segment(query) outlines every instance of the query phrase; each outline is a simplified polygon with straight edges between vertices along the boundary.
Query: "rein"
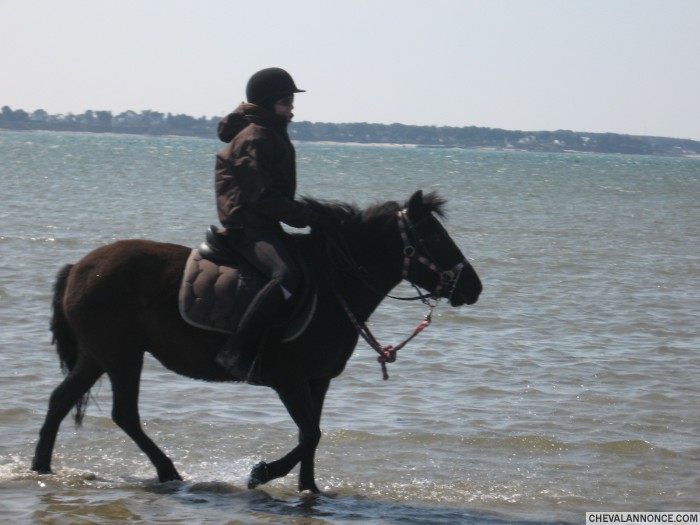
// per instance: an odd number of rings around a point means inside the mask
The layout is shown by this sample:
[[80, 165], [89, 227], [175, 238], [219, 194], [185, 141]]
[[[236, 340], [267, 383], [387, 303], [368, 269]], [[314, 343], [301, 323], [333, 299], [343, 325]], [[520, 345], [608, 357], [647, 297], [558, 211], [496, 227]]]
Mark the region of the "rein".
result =
[[[465, 264], [464, 260], [448, 271], [441, 271], [433, 261], [419, 254], [411, 243], [409, 236], [411, 225], [406, 208], [398, 212], [398, 222], [401, 238], [404, 245], [403, 253], [402, 278], [411, 282], [419, 296], [407, 298], [396, 297], [386, 293], [386, 297], [398, 300], [420, 300], [430, 309], [423, 320], [418, 324], [411, 334], [397, 345], [382, 345], [372, 333], [364, 322], [358, 320], [344, 297], [339, 290], [335, 279], [331, 279], [332, 289], [343, 308], [348, 318], [360, 336], [379, 354], [377, 360], [381, 366], [383, 381], [389, 378], [386, 364], [395, 362], [398, 351], [431, 324], [433, 311], [439, 301], [439, 295], [444, 287], [449, 287], [449, 298], [451, 298]], [[435, 273], [439, 275], [439, 282], [435, 290], [429, 295], [424, 294], [409, 278], [410, 265], [412, 260], [419, 262]], [[362, 269], [353, 261], [352, 256], [339, 246], [336, 239], [328, 235], [329, 245], [333, 245], [346, 262], [355, 270], [359, 279], [371, 289], [377, 291], [360, 274]], [[333, 258], [329, 252], [329, 258]]]
[[383, 380], [389, 379], [386, 364], [396, 362], [396, 353], [415, 337], [424, 329], [431, 324], [432, 313], [436, 304], [431, 305], [428, 313], [425, 318], [414, 330], [411, 335], [396, 345], [386, 345], [382, 346], [364, 322], [359, 321], [353, 313], [343, 296], [338, 291], [334, 285], [334, 290], [346, 314], [360, 336], [379, 354], [377, 360], [381, 366]]

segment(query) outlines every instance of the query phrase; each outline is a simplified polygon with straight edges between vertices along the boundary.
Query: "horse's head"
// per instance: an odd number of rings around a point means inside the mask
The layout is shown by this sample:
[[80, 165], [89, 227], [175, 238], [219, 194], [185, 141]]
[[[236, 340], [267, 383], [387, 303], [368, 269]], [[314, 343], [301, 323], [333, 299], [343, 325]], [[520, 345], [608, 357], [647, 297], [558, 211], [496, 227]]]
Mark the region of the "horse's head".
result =
[[403, 278], [428, 291], [435, 297], [448, 298], [452, 306], [460, 306], [464, 304], [475, 304], [482, 290], [482, 284], [476, 272], [449, 235], [436, 216], [443, 216], [443, 205], [447, 202], [433, 193], [423, 195], [422, 191], [416, 191], [409, 200], [405, 208], [398, 213], [398, 224], [404, 246]]
[[[354, 206], [342, 203], [325, 203], [312, 199], [304, 199], [309, 206], [322, 217], [324, 226], [312, 231], [312, 239], [322, 239], [324, 254], [333, 253], [332, 262], [325, 267], [335, 269], [343, 267], [365, 269], [378, 263], [377, 254], [390, 246], [396, 249], [390, 260], [386, 260], [386, 271], [397, 278], [396, 265], [401, 259], [401, 277], [417, 286], [426, 290], [434, 297], [448, 298], [452, 306], [475, 304], [482, 290], [482, 285], [479, 277], [444, 228], [438, 218], [444, 216], [443, 208], [446, 201], [434, 193], [424, 194], [418, 190], [402, 208], [397, 202], [388, 202], [369, 208], [363, 212]], [[368, 232], [379, 233], [375, 239], [376, 244], [367, 250]], [[395, 238], [395, 229], [398, 225], [400, 239]], [[360, 282], [365, 282], [365, 278], [358, 274]], [[335, 248], [328, 252], [327, 246]], [[377, 289], [376, 283], [370, 287]]]

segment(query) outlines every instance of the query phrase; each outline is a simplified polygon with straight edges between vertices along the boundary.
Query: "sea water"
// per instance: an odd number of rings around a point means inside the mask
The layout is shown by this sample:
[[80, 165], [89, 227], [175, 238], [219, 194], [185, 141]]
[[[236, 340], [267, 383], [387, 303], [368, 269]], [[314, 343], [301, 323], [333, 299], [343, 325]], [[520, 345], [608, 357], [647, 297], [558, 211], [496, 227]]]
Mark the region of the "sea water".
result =
[[[485, 289], [477, 305], [455, 309], [441, 303], [430, 327], [402, 350], [384, 382], [372, 350], [360, 341], [343, 375], [333, 381], [326, 402], [316, 463], [320, 497], [295, 493], [297, 471], [250, 492], [246, 487], [247, 476], [256, 461], [277, 459], [296, 445], [296, 428], [272, 390], [245, 385], [204, 383], [177, 376], [148, 357], [143, 375], [140, 408], [145, 431], [172, 457], [185, 482], [158, 484], [153, 467], [133, 442], [111, 420], [111, 388], [106, 380], [96, 390], [81, 430], [66, 419], [58, 436], [52, 477], [28, 470], [50, 393], [62, 378], [48, 328], [52, 287], [57, 269], [97, 247], [123, 238], [144, 238], [196, 246], [216, 219], [213, 189], [214, 155], [221, 144], [211, 139], [1, 131], [0, 136], [0, 388], [0, 516], [9, 523], [73, 524], [142, 523], [446, 524], [583, 522], [586, 511], [700, 511], [700, 159], [361, 146], [297, 143], [299, 194], [366, 205], [389, 200], [406, 201], [415, 190], [436, 191], [448, 199], [446, 227], [481, 276]], [[423, 306], [386, 299], [369, 324], [382, 344], [395, 343], [407, 337], [426, 312]]]

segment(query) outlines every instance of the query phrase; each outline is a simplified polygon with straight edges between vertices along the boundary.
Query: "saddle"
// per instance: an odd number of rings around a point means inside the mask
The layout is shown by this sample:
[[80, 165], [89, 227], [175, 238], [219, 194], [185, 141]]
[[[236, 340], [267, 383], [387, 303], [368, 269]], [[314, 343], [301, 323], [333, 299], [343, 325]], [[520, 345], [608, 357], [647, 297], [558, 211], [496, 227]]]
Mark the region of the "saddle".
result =
[[[230, 334], [234, 330], [250, 303], [257, 294], [268, 282], [267, 278], [236, 252], [218, 231], [217, 226], [210, 226], [206, 234], [206, 239], [199, 247], [192, 250], [186, 263], [179, 292], [178, 302], [180, 313], [186, 322], [200, 329]], [[296, 261], [302, 273], [302, 284], [296, 294], [290, 298], [278, 319], [271, 320], [271, 326], [280, 333], [282, 342], [289, 342], [299, 337], [307, 327], [316, 310], [317, 296], [316, 284], [305, 261], [298, 257]]]

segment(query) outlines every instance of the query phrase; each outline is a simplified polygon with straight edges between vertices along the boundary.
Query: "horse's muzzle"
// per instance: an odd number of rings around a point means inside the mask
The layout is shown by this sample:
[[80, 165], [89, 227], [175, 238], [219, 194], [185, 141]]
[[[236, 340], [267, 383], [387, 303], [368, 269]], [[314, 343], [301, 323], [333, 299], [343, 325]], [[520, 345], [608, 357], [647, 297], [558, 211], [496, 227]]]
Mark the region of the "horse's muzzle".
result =
[[481, 281], [473, 268], [467, 263], [463, 269], [459, 278], [449, 299], [451, 306], [456, 307], [464, 305], [471, 305], [476, 303], [483, 289]]

